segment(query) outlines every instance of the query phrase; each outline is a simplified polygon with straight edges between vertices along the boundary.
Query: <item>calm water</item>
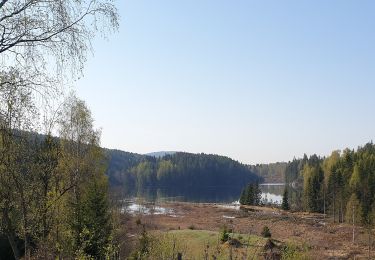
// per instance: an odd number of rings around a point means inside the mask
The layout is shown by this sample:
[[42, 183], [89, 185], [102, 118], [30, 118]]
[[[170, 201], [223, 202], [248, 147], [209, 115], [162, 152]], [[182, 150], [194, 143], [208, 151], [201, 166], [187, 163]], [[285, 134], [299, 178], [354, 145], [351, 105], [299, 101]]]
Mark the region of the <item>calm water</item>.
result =
[[260, 187], [262, 191], [262, 200], [264, 200], [266, 202], [273, 204], [279, 204], [279, 206], [282, 202], [282, 198], [285, 186], [285, 184], [283, 183], [269, 183], [271, 184], [266, 183], [265, 184], [261, 184]]
[[[151, 188], [142, 190], [128, 194], [126, 197], [131, 200], [140, 200], [144, 202], [158, 203], [159, 202], [183, 202], [218, 203], [229, 204], [238, 201], [241, 191], [238, 187], [224, 186], [214, 186], [210, 187], [206, 187], [197, 189], [160, 189], [162, 188], [155, 189]], [[274, 183], [270, 184], [265, 183], [260, 185], [262, 192], [262, 200], [268, 203], [281, 204], [283, 191], [285, 186], [283, 183], [275, 184]]]

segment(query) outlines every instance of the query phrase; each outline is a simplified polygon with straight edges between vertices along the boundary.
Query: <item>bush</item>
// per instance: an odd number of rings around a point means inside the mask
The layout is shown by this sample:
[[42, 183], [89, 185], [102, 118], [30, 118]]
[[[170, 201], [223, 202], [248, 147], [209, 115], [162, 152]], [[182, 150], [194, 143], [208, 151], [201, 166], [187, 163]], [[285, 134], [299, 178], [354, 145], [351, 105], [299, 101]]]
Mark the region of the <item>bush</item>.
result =
[[271, 237], [271, 233], [269, 228], [267, 227], [269, 226], [264, 226], [262, 231], [261, 234], [262, 236], [266, 238], [270, 238]]
[[223, 243], [227, 242], [229, 239], [229, 231], [225, 225], [221, 230], [220, 235], [220, 241]]
[[195, 227], [192, 223], [189, 227], [188, 225], [188, 229], [193, 230], [195, 229]]
[[296, 245], [291, 243], [287, 243], [284, 247], [282, 251], [282, 259], [289, 260], [302, 260], [309, 259], [308, 256], [308, 248], [305, 246], [299, 247]]

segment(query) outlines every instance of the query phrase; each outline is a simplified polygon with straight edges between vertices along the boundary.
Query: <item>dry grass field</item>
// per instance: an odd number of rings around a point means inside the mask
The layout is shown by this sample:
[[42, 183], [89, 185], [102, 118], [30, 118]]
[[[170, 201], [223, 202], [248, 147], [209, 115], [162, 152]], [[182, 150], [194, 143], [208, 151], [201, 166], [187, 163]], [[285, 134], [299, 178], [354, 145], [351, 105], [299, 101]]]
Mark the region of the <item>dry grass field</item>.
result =
[[[258, 207], [246, 207], [241, 210], [223, 205], [218, 204], [190, 203], [182, 203], [165, 203], [158, 205], [170, 209], [168, 214], [126, 216], [123, 223], [127, 228], [128, 243], [135, 241], [137, 236], [137, 227], [134, 223], [138, 218], [142, 221], [150, 232], [161, 232], [172, 235], [179, 240], [185, 241], [187, 251], [191, 252], [196, 258], [191, 259], [199, 259], [198, 255], [203, 256], [205, 248], [208, 243], [210, 251], [217, 250], [219, 231], [225, 226], [231, 229], [235, 233], [244, 241], [249, 238], [252, 242], [248, 244], [244, 242], [237, 254], [242, 259], [257, 259], [250, 256], [257, 247], [262, 247], [265, 241], [261, 236], [261, 232], [264, 226], [268, 226], [272, 234], [272, 238], [286, 244], [291, 244], [302, 250], [307, 259], [368, 259], [368, 240], [367, 231], [361, 228], [356, 228], [356, 243], [352, 244], [352, 229], [351, 225], [333, 223], [328, 219], [324, 219], [321, 214], [298, 213], [285, 212], [279, 209]], [[244, 247], [247, 251], [248, 258], [244, 258]], [[371, 259], [375, 259], [375, 252], [371, 254]], [[253, 243], [258, 238], [260, 242], [257, 244]]]

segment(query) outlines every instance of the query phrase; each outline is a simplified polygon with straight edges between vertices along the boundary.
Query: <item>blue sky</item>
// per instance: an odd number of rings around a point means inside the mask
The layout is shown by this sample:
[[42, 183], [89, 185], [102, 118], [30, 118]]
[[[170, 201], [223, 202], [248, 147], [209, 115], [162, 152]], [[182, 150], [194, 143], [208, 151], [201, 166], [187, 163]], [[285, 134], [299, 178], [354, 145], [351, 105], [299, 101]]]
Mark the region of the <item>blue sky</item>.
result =
[[96, 120], [96, 126], [102, 128], [102, 146], [140, 153], [165, 150], [212, 153], [226, 155], [246, 163], [259, 163], [291, 160], [294, 156], [301, 157], [304, 153], [326, 155], [335, 149], [354, 148], [375, 138], [375, 121], [372, 116], [375, 108], [375, 1], [193, 1], [166, 1], [118, 0], [117, 4], [121, 18], [120, 30], [106, 40], [98, 38], [93, 42], [94, 56], [89, 58], [84, 71], [84, 77], [75, 83], [79, 96], [87, 102]]

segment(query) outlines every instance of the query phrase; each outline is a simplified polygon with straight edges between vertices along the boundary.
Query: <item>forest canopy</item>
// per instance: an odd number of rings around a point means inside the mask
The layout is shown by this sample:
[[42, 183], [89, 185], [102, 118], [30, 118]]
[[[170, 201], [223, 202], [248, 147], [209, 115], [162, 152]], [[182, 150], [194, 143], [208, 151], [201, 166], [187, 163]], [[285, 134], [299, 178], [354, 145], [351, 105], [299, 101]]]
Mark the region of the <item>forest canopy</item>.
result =
[[250, 170], [247, 166], [229, 158], [224, 156], [205, 154], [195, 154], [179, 152], [172, 154], [165, 155], [164, 157], [158, 158], [150, 156], [145, 156], [113, 150], [107, 150], [107, 155], [109, 159], [109, 166], [107, 172], [112, 185], [117, 185], [121, 184], [126, 189], [139, 189], [152, 187], [156, 188], [160, 187], [189, 188], [221, 186], [223, 187], [227, 186], [238, 187], [240, 191], [244, 183], [253, 182], [260, 179], [257, 175]]
[[292, 186], [290, 197], [294, 208], [298, 210], [306, 210], [312, 212], [324, 213], [333, 217], [334, 222], [351, 222], [354, 216], [356, 222], [366, 226], [373, 225], [375, 214], [375, 146], [371, 141], [356, 150], [346, 149], [342, 151], [333, 151], [331, 155], [323, 158], [316, 155], [308, 157], [306, 155], [300, 159], [295, 159], [289, 162], [286, 168], [285, 175], [285, 180]]

